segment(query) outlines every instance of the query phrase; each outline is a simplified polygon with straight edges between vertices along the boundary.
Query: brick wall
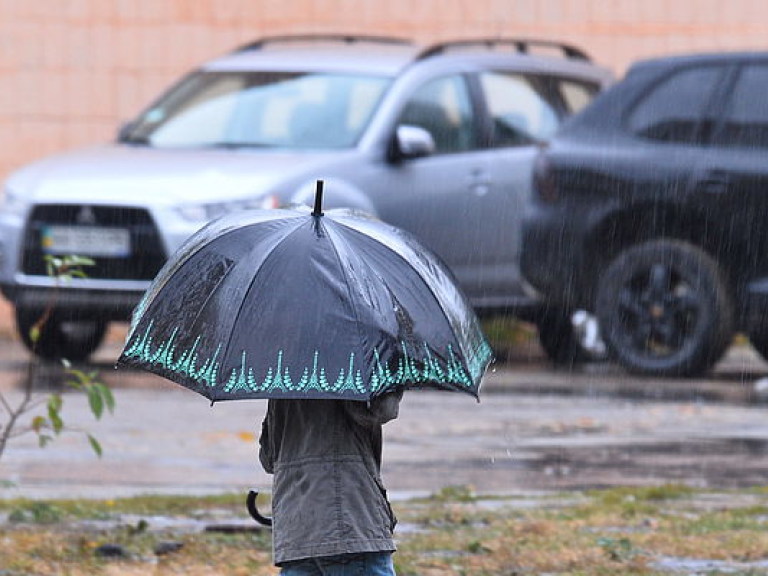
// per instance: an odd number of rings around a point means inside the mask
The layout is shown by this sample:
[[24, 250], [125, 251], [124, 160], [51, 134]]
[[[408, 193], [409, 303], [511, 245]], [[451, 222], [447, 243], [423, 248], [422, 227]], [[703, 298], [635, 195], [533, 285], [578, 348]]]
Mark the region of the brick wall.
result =
[[0, 177], [28, 161], [53, 152], [110, 139], [121, 121], [129, 119], [162, 89], [196, 63], [266, 33], [337, 31], [409, 36], [424, 42], [452, 37], [511, 35], [556, 39], [577, 43], [619, 74], [636, 58], [684, 51], [765, 47], [768, 36], [768, 3], [761, 0], [233, 0], [0, 0]]

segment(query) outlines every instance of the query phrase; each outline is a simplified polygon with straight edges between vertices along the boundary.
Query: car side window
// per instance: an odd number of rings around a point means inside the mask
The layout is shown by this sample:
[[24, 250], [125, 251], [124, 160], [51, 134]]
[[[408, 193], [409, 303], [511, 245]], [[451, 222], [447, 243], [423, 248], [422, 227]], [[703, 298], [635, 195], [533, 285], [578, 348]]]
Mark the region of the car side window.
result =
[[706, 136], [706, 129], [712, 125], [713, 118], [705, 118], [714, 90], [723, 71], [721, 66], [703, 66], [681, 70], [673, 74], [658, 84], [642, 99], [629, 116], [629, 127], [632, 132], [640, 136], [658, 141], [697, 144], [702, 143]]
[[491, 130], [490, 143], [491, 147], [502, 147], [525, 146], [551, 137], [559, 125], [559, 116], [553, 107], [542, 94], [542, 89], [535, 79], [518, 73], [489, 71], [481, 73], [479, 77], [491, 122]]
[[461, 152], [476, 148], [475, 135], [475, 122], [467, 86], [462, 76], [457, 75], [435, 79], [418, 88], [404, 108], [398, 122], [399, 125], [411, 125], [420, 127], [428, 131], [433, 137], [438, 154]]
[[588, 105], [599, 91], [599, 87], [595, 84], [582, 82], [571, 80], [562, 79], [557, 82], [561, 96], [569, 114], [574, 114], [580, 111]]
[[753, 148], [768, 148], [768, 100], [764, 97], [768, 89], [768, 65], [748, 65], [743, 68], [739, 75], [736, 83], [732, 90], [724, 111], [722, 122], [713, 139], [715, 145], [730, 147]]

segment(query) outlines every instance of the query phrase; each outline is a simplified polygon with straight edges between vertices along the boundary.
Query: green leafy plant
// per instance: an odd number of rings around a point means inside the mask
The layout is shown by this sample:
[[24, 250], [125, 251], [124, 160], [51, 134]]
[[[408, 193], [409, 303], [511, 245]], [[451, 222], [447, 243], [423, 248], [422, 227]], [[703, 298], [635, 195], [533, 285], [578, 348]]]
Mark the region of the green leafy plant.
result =
[[[97, 439], [87, 431], [68, 427], [63, 417], [64, 396], [59, 392], [52, 392], [41, 397], [34, 389], [40, 364], [39, 359], [28, 362], [26, 380], [21, 398], [15, 402], [0, 390], [0, 461], [11, 439], [30, 433], [37, 434], [40, 447], [45, 447], [56, 437], [66, 432], [82, 433], [97, 456], [101, 457], [103, 450]], [[46, 268], [49, 276], [56, 279], [56, 286], [46, 307], [39, 318], [30, 329], [29, 337], [33, 345], [39, 341], [41, 332], [53, 314], [57, 303], [59, 285], [72, 279], [87, 277], [83, 267], [95, 265], [93, 260], [77, 256], [46, 256]], [[98, 372], [87, 372], [73, 367], [67, 359], [62, 359], [65, 377], [64, 387], [81, 392], [86, 396], [90, 410], [96, 420], [100, 420], [105, 411], [112, 413], [116, 405], [111, 390], [98, 380]], [[23, 419], [28, 416], [32, 416], [30, 422]]]
[[614, 562], [624, 563], [630, 561], [640, 553], [634, 546], [629, 538], [624, 537], [618, 538], [603, 537], [598, 539], [597, 543], [602, 549], [609, 559]]
[[54, 524], [62, 521], [64, 517], [63, 511], [55, 505], [48, 502], [40, 501], [27, 501], [16, 507], [8, 514], [8, 521], [12, 523]]
[[[111, 413], [114, 411], [115, 403], [111, 390], [104, 384], [96, 380], [97, 372], [86, 372], [71, 367], [68, 361], [62, 360], [68, 378], [64, 383], [69, 388], [83, 392], [87, 397], [91, 412], [96, 420], [100, 420], [105, 410]], [[44, 447], [65, 430], [65, 424], [62, 417], [63, 399], [61, 393], [52, 393], [47, 397], [45, 415], [38, 415], [33, 418], [31, 426], [33, 432], [37, 434], [40, 446]], [[85, 431], [81, 431], [87, 438], [93, 450], [98, 456], [102, 456], [102, 448], [96, 437]]]

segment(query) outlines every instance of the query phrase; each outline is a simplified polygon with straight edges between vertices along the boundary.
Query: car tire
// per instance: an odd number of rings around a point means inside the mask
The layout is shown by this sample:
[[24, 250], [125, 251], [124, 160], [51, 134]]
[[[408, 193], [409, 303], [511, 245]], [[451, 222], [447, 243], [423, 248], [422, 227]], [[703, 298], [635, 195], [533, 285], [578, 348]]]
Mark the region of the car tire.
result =
[[633, 373], [651, 376], [673, 377], [694, 376], [707, 371], [720, 359], [732, 340], [734, 330], [733, 307], [724, 279], [715, 261], [702, 250], [687, 242], [672, 240], [658, 240], [636, 245], [624, 251], [607, 266], [598, 286], [596, 308], [601, 334], [610, 352], [624, 368]]
[[107, 323], [99, 320], [66, 320], [52, 316], [43, 323], [37, 341], [33, 341], [30, 332], [42, 316], [42, 311], [17, 308], [16, 313], [17, 330], [23, 343], [28, 350], [38, 357], [48, 360], [65, 359], [72, 361], [84, 361], [100, 346], [104, 339], [107, 329]]
[[557, 366], [570, 366], [587, 362], [605, 360], [605, 353], [599, 350], [588, 350], [584, 345], [581, 333], [576, 328], [572, 314], [564, 310], [548, 308], [537, 321], [538, 335], [539, 344], [547, 356]]

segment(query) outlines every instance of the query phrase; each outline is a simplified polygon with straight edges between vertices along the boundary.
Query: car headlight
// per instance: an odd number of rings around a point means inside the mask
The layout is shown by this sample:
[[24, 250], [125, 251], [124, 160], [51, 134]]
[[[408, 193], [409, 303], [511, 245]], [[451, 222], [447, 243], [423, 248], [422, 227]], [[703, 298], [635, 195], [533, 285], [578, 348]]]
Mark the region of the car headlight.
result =
[[269, 195], [262, 198], [214, 203], [188, 204], [177, 207], [179, 214], [186, 220], [193, 222], [207, 222], [229, 213], [252, 209], [271, 209], [279, 207], [279, 202], [277, 196]]
[[27, 207], [27, 203], [21, 194], [10, 187], [6, 185], [2, 196], [0, 199], [0, 210], [8, 214], [11, 214], [19, 216], [23, 215]]

